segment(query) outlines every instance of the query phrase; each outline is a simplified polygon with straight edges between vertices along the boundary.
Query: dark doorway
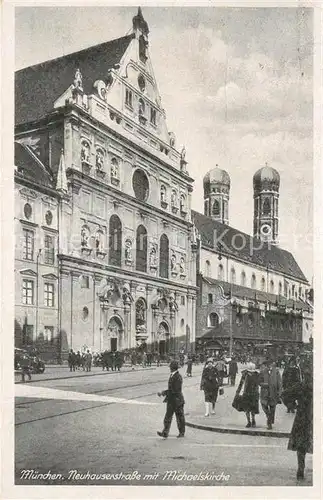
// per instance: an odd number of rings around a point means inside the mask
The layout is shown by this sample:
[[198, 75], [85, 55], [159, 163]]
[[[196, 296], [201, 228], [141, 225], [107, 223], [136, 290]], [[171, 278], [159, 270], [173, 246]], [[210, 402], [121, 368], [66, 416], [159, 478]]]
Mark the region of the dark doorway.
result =
[[159, 340], [159, 353], [162, 358], [165, 355], [166, 351], [166, 342], [165, 340], [161, 340], [160, 342]]
[[111, 338], [111, 351], [117, 351], [117, 338]]

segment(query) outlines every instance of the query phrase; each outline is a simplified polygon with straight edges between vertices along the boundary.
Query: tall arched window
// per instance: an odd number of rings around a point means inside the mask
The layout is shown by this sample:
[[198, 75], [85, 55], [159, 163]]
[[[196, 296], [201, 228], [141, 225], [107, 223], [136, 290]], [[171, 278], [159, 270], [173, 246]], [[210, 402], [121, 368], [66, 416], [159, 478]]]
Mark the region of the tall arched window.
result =
[[231, 283], [234, 284], [236, 283], [236, 273], [234, 268], [231, 268]]
[[241, 276], [241, 284], [242, 286], [246, 286], [246, 275], [245, 271], [242, 271]]
[[256, 278], [255, 274], [252, 274], [251, 281], [251, 288], [254, 289], [256, 288]]
[[220, 205], [218, 200], [215, 200], [213, 204], [212, 211], [212, 215], [215, 215], [216, 216], [220, 215]]
[[274, 282], [272, 279], [270, 282], [270, 293], [274, 294], [275, 293], [275, 289]]
[[205, 264], [205, 276], [207, 277], [211, 277], [211, 265], [209, 260], [207, 260]]
[[219, 280], [223, 280], [224, 278], [224, 271], [223, 266], [221, 263], [218, 267], [218, 278]]
[[136, 240], [136, 270], [143, 272], [147, 272], [147, 232], [144, 226], [140, 225], [137, 229]]
[[302, 296], [302, 288], [300, 285], [298, 295], [300, 299], [304, 298]]
[[159, 273], [160, 277], [164, 278], [168, 278], [169, 274], [169, 242], [168, 237], [164, 234], [163, 234], [160, 239], [160, 245], [159, 266]]
[[280, 280], [279, 285], [279, 295], [282, 295], [282, 289], [283, 291], [282, 287], [282, 283]]
[[120, 218], [116, 215], [112, 215], [110, 219], [109, 226], [109, 265], [121, 266], [122, 246], [122, 224]]
[[262, 277], [261, 282], [261, 291], [265, 291], [266, 289], [266, 281], [264, 277]]

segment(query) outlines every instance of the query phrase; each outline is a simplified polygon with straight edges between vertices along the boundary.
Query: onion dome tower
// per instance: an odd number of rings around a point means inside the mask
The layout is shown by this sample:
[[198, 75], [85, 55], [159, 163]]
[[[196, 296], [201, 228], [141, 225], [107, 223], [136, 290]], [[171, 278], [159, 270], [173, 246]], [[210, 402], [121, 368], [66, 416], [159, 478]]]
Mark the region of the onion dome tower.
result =
[[278, 205], [280, 181], [280, 174], [266, 163], [266, 166], [260, 169], [255, 173], [253, 178], [254, 200], [254, 236], [272, 244], [278, 244]]
[[208, 172], [203, 179], [204, 193], [204, 214], [207, 216], [224, 224], [228, 224], [229, 222], [228, 206], [229, 202], [230, 184], [230, 179], [229, 175], [226, 171], [221, 169], [216, 164], [216, 167]]

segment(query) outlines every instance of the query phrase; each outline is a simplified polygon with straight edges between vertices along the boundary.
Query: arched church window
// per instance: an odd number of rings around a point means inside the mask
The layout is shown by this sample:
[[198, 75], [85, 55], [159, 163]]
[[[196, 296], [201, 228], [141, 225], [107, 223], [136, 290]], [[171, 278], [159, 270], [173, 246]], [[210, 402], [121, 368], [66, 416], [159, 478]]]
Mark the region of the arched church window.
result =
[[218, 200], [215, 200], [213, 204], [212, 211], [212, 215], [216, 216], [220, 215], [220, 205]]
[[243, 271], [242, 270], [241, 277], [241, 286], [246, 286], [246, 273]]
[[270, 282], [270, 293], [274, 294], [275, 290], [274, 282], [272, 279]]
[[262, 209], [263, 215], [269, 215], [271, 211], [271, 207], [270, 200], [269, 198], [265, 198], [264, 202], [263, 203], [263, 211]]
[[206, 277], [211, 277], [211, 265], [209, 260], [207, 260], [205, 264], [205, 273]]
[[221, 263], [218, 267], [218, 278], [219, 280], [223, 280], [224, 278], [224, 269], [222, 264]]
[[302, 297], [302, 287], [299, 287], [299, 290], [298, 295], [301, 300]]
[[231, 283], [234, 284], [236, 283], [236, 273], [234, 268], [232, 266], [231, 271]]
[[282, 295], [282, 290], [283, 290], [282, 286], [282, 282], [280, 280], [279, 285], [279, 295]]
[[212, 293], [209, 293], [208, 296], [208, 304], [212, 304], [213, 302], [213, 297]]
[[112, 215], [109, 222], [109, 265], [121, 267], [122, 243], [122, 224], [120, 218], [116, 215]]
[[265, 291], [266, 289], [266, 281], [264, 277], [262, 277], [261, 282], [261, 291]]
[[146, 201], [149, 195], [149, 182], [147, 176], [143, 170], [139, 169], [138, 169], [134, 172], [133, 176], [132, 185], [133, 183], [133, 188], [136, 198], [140, 200], [141, 201]]
[[168, 237], [164, 234], [163, 234], [160, 239], [160, 246], [159, 267], [159, 273], [160, 277], [164, 278], [168, 278], [169, 274], [169, 242]]
[[208, 320], [208, 326], [211, 327], [217, 327], [219, 324], [219, 318], [217, 314], [215, 313], [210, 313]]
[[146, 229], [143, 225], [139, 225], [137, 229], [136, 240], [136, 270], [139, 271], [143, 272], [147, 272], [147, 233]]
[[252, 274], [251, 281], [251, 288], [254, 289], [256, 288], [256, 278], [255, 274]]

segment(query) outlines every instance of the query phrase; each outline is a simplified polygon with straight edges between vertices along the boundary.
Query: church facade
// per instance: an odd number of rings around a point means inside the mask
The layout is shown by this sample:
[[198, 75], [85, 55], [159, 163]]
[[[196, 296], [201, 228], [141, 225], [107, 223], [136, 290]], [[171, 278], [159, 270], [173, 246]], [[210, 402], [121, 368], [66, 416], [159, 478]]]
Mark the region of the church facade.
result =
[[[16, 248], [16, 270], [20, 277], [16, 281], [16, 337], [20, 335], [22, 342], [50, 342], [64, 358], [69, 349], [81, 350], [87, 348], [94, 351], [130, 349], [141, 345], [164, 354], [182, 349], [189, 350], [195, 341], [196, 289], [196, 246], [191, 215], [191, 199], [193, 180], [188, 174], [184, 147], [180, 152], [177, 147], [175, 135], [167, 129], [166, 118], [149, 56], [149, 30], [140, 10], [133, 20], [133, 29], [130, 35], [16, 72], [16, 183], [17, 189], [16, 240], [32, 241], [33, 252], [28, 254]], [[34, 293], [27, 301], [23, 289], [26, 272]], [[46, 249], [49, 244], [53, 256], [49, 265], [45, 258]], [[27, 197], [22, 185], [27, 183], [34, 196]], [[27, 202], [31, 208], [34, 220], [25, 216]], [[45, 221], [50, 206], [52, 217], [51, 226]], [[52, 300], [46, 300], [49, 281]], [[47, 190], [46, 201], [40, 193]]]
[[254, 352], [272, 349], [283, 353], [294, 349], [312, 338], [313, 322], [313, 304], [310, 298], [310, 285], [291, 253], [279, 247], [278, 240], [278, 209], [280, 177], [276, 170], [267, 165], [255, 173], [253, 178], [254, 196], [254, 236], [250, 236], [229, 225], [228, 206], [231, 180], [227, 172], [217, 167], [206, 174], [204, 178], [204, 215], [193, 211], [192, 218], [198, 233], [199, 246], [197, 262], [197, 282], [198, 288], [196, 342], [197, 350], [213, 349], [220, 352]]

